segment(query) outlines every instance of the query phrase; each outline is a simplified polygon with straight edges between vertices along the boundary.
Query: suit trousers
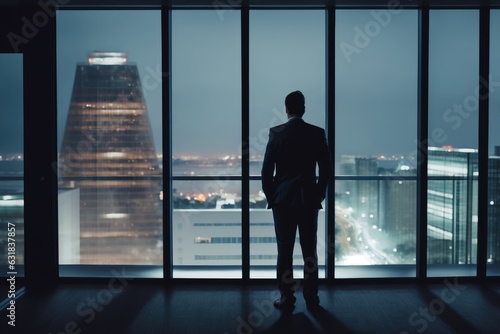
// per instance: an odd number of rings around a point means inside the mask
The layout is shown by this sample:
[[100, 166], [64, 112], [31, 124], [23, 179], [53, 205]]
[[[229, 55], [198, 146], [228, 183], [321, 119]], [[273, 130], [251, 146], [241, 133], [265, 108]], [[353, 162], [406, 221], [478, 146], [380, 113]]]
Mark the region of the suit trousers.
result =
[[283, 296], [288, 296], [293, 295], [294, 291], [298, 288], [299, 284], [293, 277], [293, 253], [296, 236], [297, 226], [299, 231], [300, 242], [304, 264], [303, 296], [306, 300], [315, 298], [318, 293], [318, 272], [317, 239], [318, 209], [309, 207], [289, 207], [275, 206], [272, 208], [276, 234], [278, 251], [277, 266], [277, 277], [279, 290]]

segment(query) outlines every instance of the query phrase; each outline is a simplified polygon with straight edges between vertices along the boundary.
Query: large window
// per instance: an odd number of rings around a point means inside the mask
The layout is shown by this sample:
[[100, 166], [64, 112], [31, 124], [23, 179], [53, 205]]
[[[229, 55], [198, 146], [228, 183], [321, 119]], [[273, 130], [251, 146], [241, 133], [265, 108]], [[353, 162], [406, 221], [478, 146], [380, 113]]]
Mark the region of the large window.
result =
[[[304, 121], [325, 128], [325, 120], [326, 73], [325, 44], [325, 12], [321, 10], [300, 11], [264, 10], [250, 11], [250, 139], [250, 175], [260, 175], [265, 148], [268, 140], [269, 128], [286, 122], [284, 102], [286, 95], [298, 89], [305, 95], [306, 107]], [[277, 255], [277, 249], [272, 212], [266, 209], [267, 202], [263, 194], [260, 181], [251, 181], [250, 208], [250, 253], [251, 277], [275, 277], [275, 270]], [[325, 276], [324, 270], [326, 258], [325, 235], [325, 209], [319, 212], [318, 229], [318, 254], [321, 278]], [[303, 261], [298, 237], [294, 249], [294, 264], [298, 266], [294, 277], [303, 277], [302, 267]]]
[[[327, 278], [327, 256], [334, 254], [334, 278], [417, 277], [417, 255], [427, 251], [427, 276], [477, 276], [478, 204], [479, 11], [475, 9], [430, 9], [429, 56], [422, 53], [419, 28], [427, 28], [419, 10], [392, 6], [377, 8], [335, 9], [335, 26], [329, 24], [325, 8], [249, 8], [249, 17], [236, 6], [185, 8], [178, 6], [162, 17], [161, 10], [80, 10], [65, 8], [57, 12], [57, 111], [59, 270], [61, 276], [110, 276], [113, 269], [124, 268], [129, 277], [163, 277], [164, 253], [170, 256], [172, 278], [274, 278], [277, 253], [273, 216], [262, 191], [260, 175], [269, 129], [286, 121], [284, 98], [293, 90], [303, 91], [306, 101], [305, 121], [325, 129], [329, 139], [334, 134], [335, 198], [319, 212], [318, 243], [320, 278]], [[2, 97], [0, 129], [0, 228], [7, 218], [19, 222], [18, 235], [22, 235], [23, 208], [22, 131], [16, 131], [13, 122], [22, 127], [22, 103], [10, 108], [10, 101], [23, 96], [9, 93]], [[500, 11], [491, 10], [488, 208], [487, 275], [498, 275], [500, 263], [498, 211], [500, 184], [500, 138], [494, 126], [500, 121], [498, 89], [500, 46]], [[418, 212], [418, 119], [428, 120], [428, 167], [426, 217], [427, 250], [417, 244]], [[3, 86], [11, 73], [22, 73], [21, 55], [0, 55]], [[297, 237], [294, 256], [297, 278], [302, 276], [302, 254]], [[428, 88], [428, 116], [419, 105], [419, 90]], [[420, 60], [429, 60], [428, 82], [419, 67]], [[327, 231], [326, 217], [334, 218], [334, 231]], [[168, 80], [168, 96], [163, 96], [162, 80]], [[334, 50], [334, 63], [328, 64], [329, 50]], [[170, 154], [164, 167], [162, 148]], [[243, 227], [249, 217], [249, 240]], [[249, 176], [243, 166], [249, 154]], [[327, 232], [335, 233], [335, 240], [326, 240]], [[243, 137], [249, 129], [249, 143], [242, 143]], [[162, 46], [171, 53], [162, 56]], [[334, 48], [328, 46], [332, 33]], [[169, 127], [163, 137], [163, 124]], [[6, 256], [2, 247], [0, 261]]]
[[430, 14], [429, 77], [429, 104], [428, 205], [428, 276], [476, 275], [475, 266], [477, 260], [477, 179], [478, 165], [477, 161], [478, 139], [478, 97], [477, 93], [479, 64], [479, 12], [472, 10], [432, 10]]
[[59, 187], [58, 198], [60, 275], [65, 276], [111, 276], [111, 266], [127, 267], [127, 276], [161, 277], [163, 273], [162, 191], [161, 90], [163, 75], [161, 64], [160, 11], [58, 11], [57, 18], [58, 146], [59, 157], [58, 166]]
[[418, 11], [394, 9], [390, 10], [340, 10], [336, 12], [335, 49], [336, 72], [335, 83], [335, 135], [335, 167], [336, 173], [335, 196], [335, 277], [370, 277], [415, 276], [416, 250], [416, 172], [418, 28]]
[[171, 81], [172, 85], [171, 108], [172, 132], [172, 209], [172, 244], [173, 278], [201, 277], [242, 278], [241, 198], [241, 73], [240, 12], [236, 10], [220, 11], [189, 11], [177, 10], [172, 12], [171, 33]]
[[487, 275], [500, 275], [500, 133], [498, 130], [498, 124], [500, 124], [500, 88], [498, 83], [500, 79], [500, 10], [495, 10], [491, 12], [490, 49], [490, 78], [489, 135], [488, 166], [489, 164], [488, 181], [488, 224]]
[[24, 117], [23, 108], [23, 54], [0, 54], [0, 167], [0, 276], [24, 276], [24, 173], [23, 122]]

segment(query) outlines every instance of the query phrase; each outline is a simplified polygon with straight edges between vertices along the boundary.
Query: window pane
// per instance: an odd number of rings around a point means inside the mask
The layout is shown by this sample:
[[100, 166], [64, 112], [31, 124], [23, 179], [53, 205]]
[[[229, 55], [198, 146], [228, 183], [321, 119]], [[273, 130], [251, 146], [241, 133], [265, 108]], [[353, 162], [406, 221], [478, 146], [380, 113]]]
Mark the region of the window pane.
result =
[[[241, 277], [241, 181], [225, 181], [226, 176], [241, 176], [241, 53], [240, 12], [235, 10], [222, 13], [210, 10], [194, 11], [173, 10], [172, 15], [172, 63], [171, 68], [172, 94], [171, 117], [172, 121], [173, 183], [173, 227], [172, 231], [174, 278], [197, 277], [210, 277], [227, 278]], [[206, 177], [202, 180], [189, 180], [189, 177]], [[176, 176], [188, 179], [175, 181]]]
[[162, 276], [163, 251], [161, 191], [162, 187], [161, 96], [161, 23], [159, 11], [59, 11], [57, 15], [58, 122], [59, 174], [59, 262], [62, 276], [89, 276], [112, 275], [111, 270], [97, 272], [97, 265], [112, 265], [129, 268], [128, 276]]
[[428, 276], [475, 275], [475, 269], [477, 250], [477, 179], [478, 97], [476, 93], [478, 78], [479, 12], [474, 10], [435, 10], [430, 12], [429, 81], [429, 101], [428, 210]]
[[241, 181], [234, 181], [214, 180], [210, 181], [173, 181], [173, 221], [172, 225], [173, 273], [174, 278], [241, 278], [241, 249], [242, 245], [241, 234]]
[[394, 277], [415, 275], [416, 225], [416, 157], [417, 119], [418, 11], [394, 9], [390, 10], [338, 10], [336, 16], [336, 106], [336, 145], [335, 149], [336, 159], [336, 253], [336, 277]]
[[23, 137], [23, 121], [24, 117], [23, 106], [23, 56], [19, 54], [0, 54], [0, 166], [0, 276], [24, 276], [24, 160]]
[[[250, 143], [251, 175], [259, 175], [268, 138], [269, 128], [284, 123], [287, 119], [284, 107], [285, 97], [292, 91], [299, 90], [304, 94], [306, 103], [304, 121], [325, 128], [325, 60], [325, 12], [321, 10], [303, 10], [299, 11], [285, 10], [255, 10], [250, 12]], [[250, 202], [250, 253], [251, 277], [276, 277], [276, 263], [277, 249], [272, 211], [266, 209], [265, 205], [256, 206], [260, 199], [264, 200], [260, 181], [251, 181]], [[321, 209], [318, 221], [318, 251], [320, 275], [324, 277], [325, 255], [325, 212]], [[296, 278], [303, 277], [301, 249], [297, 239], [294, 249], [294, 265], [297, 266]]]
[[500, 79], [500, 48], [500, 10], [492, 10], [490, 19], [491, 21], [490, 39], [491, 43], [490, 48], [490, 79], [489, 134], [489, 163], [488, 186], [488, 200], [489, 204], [488, 219], [488, 228], [487, 275], [500, 275], [500, 133], [498, 130], [498, 124], [500, 124], [500, 94], [498, 86], [498, 82]]

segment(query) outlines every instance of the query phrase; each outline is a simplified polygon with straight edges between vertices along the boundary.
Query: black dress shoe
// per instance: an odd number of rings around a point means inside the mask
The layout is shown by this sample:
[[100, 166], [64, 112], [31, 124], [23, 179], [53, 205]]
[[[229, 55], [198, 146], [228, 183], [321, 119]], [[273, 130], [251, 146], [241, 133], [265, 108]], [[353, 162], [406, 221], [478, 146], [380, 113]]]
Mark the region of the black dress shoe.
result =
[[279, 299], [275, 301], [274, 302], [274, 306], [278, 309], [286, 311], [291, 310], [294, 308], [296, 299], [293, 295], [291, 296], [283, 296]]

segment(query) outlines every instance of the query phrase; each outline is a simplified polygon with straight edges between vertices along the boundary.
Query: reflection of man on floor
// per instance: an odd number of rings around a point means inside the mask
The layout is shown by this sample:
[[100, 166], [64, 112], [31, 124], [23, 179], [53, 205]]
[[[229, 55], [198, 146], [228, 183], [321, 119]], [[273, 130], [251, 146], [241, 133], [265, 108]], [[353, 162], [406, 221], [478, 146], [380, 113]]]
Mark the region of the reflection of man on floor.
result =
[[[294, 296], [295, 284], [293, 277], [293, 250], [298, 226], [304, 265], [303, 295], [309, 309], [319, 306], [318, 287], [317, 232], [318, 212], [325, 197], [328, 180], [333, 174], [332, 162], [325, 134], [323, 129], [307, 123], [302, 119], [305, 109], [305, 100], [303, 94], [299, 91], [295, 91], [286, 96], [285, 103], [288, 121], [281, 125], [271, 128], [262, 169], [262, 179], [263, 189], [268, 201], [268, 209], [272, 207], [278, 248], [277, 276], [281, 297], [273, 304], [280, 309], [293, 309], [296, 300]], [[319, 168], [319, 181], [316, 180], [316, 168], [317, 164]]]

